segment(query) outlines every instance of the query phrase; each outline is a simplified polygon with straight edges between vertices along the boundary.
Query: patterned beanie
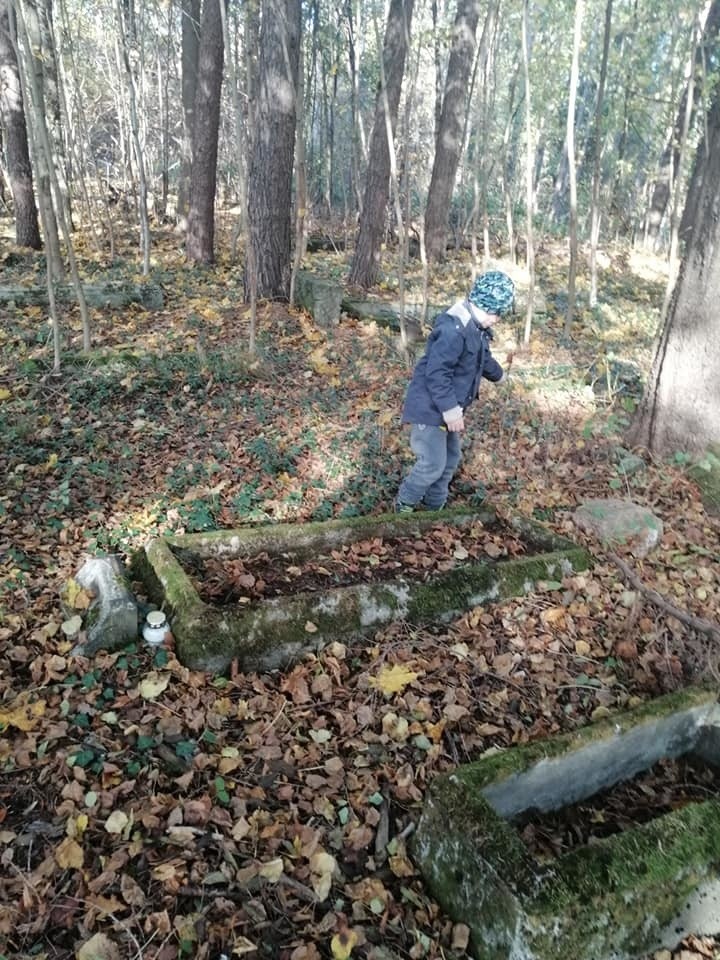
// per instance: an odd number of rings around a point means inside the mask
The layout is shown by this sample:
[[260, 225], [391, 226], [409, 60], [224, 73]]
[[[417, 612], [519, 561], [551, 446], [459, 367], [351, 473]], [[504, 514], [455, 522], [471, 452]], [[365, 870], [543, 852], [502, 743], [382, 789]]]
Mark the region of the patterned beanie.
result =
[[508, 312], [512, 307], [514, 296], [514, 284], [510, 277], [500, 271], [489, 271], [479, 276], [474, 283], [468, 298], [472, 304], [490, 314], [499, 316]]

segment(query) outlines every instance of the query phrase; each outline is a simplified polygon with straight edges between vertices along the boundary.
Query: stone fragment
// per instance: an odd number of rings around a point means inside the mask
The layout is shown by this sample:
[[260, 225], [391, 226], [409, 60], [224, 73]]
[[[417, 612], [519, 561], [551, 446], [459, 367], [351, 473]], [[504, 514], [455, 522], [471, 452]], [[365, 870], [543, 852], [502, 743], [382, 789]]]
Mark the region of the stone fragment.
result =
[[629, 546], [637, 557], [643, 557], [661, 541], [663, 530], [662, 521], [647, 508], [629, 501], [610, 498], [588, 500], [580, 505], [573, 514], [573, 519], [578, 528], [594, 535], [605, 545], [621, 544]]
[[93, 655], [100, 649], [115, 650], [138, 637], [138, 608], [133, 594], [129, 587], [125, 570], [118, 556], [95, 557], [86, 561], [75, 577], [78, 584], [94, 595], [86, 616], [86, 639], [79, 652], [85, 655]]

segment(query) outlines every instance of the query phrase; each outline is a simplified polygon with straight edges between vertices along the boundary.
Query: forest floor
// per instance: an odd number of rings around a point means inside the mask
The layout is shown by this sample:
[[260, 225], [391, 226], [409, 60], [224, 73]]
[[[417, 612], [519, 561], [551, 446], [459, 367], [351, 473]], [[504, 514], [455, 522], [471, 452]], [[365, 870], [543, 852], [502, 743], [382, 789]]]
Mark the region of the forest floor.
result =
[[[89, 555], [108, 550], [126, 558], [152, 536], [253, 523], [316, 520], [388, 511], [411, 454], [398, 416], [409, 371], [393, 333], [346, 318], [330, 334], [282, 303], [259, 305], [256, 357], [248, 359], [249, 309], [243, 302], [241, 266], [223, 261], [208, 271], [187, 268], [177, 236], [155, 237], [153, 277], [164, 290], [165, 306], [154, 313], [134, 307], [93, 314], [93, 353], [83, 356], [78, 317], [64, 311], [64, 368], [53, 377], [50, 332], [44, 308], [0, 309], [0, 807], [0, 957], [90, 960], [250, 957], [307, 960], [461, 958], [466, 952], [468, 929], [447, 919], [424, 887], [411, 858], [411, 838], [428, 781], [486, 752], [577, 727], [660, 694], [719, 678], [709, 642], [627, 583], [608, 552], [575, 529], [570, 514], [583, 499], [619, 495], [650, 507], [665, 523], [662, 544], [642, 561], [619, 550], [641, 580], [681, 611], [720, 620], [719, 519], [706, 514], [682, 457], [653, 461], [627, 476], [619, 464], [630, 452], [622, 436], [642, 390], [664, 288], [663, 264], [625, 250], [610, 256], [600, 278], [600, 308], [589, 310], [584, 279], [571, 340], [562, 339], [567, 265], [561, 248], [548, 243], [536, 257], [549, 312], [536, 318], [529, 349], [519, 348], [521, 318], [498, 326], [493, 352], [512, 372], [508, 386], [486, 385], [468, 419], [465, 459], [453, 490], [453, 505], [489, 502], [502, 518], [518, 511], [590, 546], [592, 570], [542, 585], [530, 596], [475, 609], [446, 626], [393, 624], [366, 639], [343, 637], [282, 672], [214, 676], [187, 670], [169, 649], [136, 645], [89, 659], [75, 656], [59, 596]], [[468, 289], [472, 266], [453, 259], [432, 273], [431, 303], [450, 303]], [[5, 282], [43, 283], [42, 260], [7, 247], [0, 250]], [[679, 960], [720, 957], [714, 941], [690, 936], [671, 955]], [[132, 258], [107, 265], [81, 250], [82, 271], [121, 276], [138, 269]], [[559, 853], [572, 842], [567, 824], [544, 824], [545, 844]], [[348, 268], [342, 253], [316, 258], [317, 269], [342, 279]], [[652, 813], [657, 797], [651, 783], [636, 791], [635, 804]], [[390, 277], [374, 293], [396, 297]], [[383, 544], [368, 545], [376, 563], [383, 561]]]

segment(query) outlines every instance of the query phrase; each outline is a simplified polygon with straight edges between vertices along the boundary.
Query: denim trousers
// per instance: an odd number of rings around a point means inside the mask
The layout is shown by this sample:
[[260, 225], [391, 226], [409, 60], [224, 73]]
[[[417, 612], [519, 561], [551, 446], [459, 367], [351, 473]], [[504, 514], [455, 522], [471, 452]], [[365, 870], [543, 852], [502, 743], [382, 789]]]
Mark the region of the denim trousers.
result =
[[438, 509], [445, 505], [448, 495], [449, 484], [459, 465], [461, 458], [461, 432], [451, 432], [440, 426], [421, 424], [411, 424], [410, 445], [417, 461], [401, 484], [398, 493], [398, 499], [401, 503], [414, 506], [423, 501], [427, 509]]

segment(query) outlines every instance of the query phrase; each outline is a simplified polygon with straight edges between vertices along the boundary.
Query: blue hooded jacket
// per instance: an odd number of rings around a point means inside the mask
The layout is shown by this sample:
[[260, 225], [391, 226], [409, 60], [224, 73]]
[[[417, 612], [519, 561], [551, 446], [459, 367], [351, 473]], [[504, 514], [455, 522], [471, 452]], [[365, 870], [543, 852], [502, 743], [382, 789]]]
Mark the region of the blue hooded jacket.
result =
[[[408, 388], [402, 413], [402, 423], [419, 423], [439, 426], [445, 423], [443, 414], [459, 406], [464, 411], [477, 396], [482, 377], [494, 382], [502, 379], [503, 369], [490, 353], [491, 330], [480, 327], [464, 305], [452, 308], [454, 313], [444, 312], [437, 317], [427, 343], [425, 353], [416, 366]], [[467, 315], [467, 321], [457, 314]]]

